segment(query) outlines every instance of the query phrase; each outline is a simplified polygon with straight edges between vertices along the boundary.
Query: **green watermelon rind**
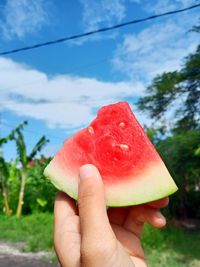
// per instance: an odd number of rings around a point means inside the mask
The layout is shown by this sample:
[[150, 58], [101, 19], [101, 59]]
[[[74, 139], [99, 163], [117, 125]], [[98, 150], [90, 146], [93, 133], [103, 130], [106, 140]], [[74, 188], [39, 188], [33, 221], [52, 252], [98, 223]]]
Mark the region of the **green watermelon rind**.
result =
[[[137, 196], [137, 191], [132, 186], [133, 195], [132, 193], [132, 197], [135, 192], [134, 198], [133, 196], [132, 198], [130, 194], [130, 200], [126, 199], [126, 200], [121, 199], [116, 197], [116, 201], [109, 201], [111, 200], [106, 201], [106, 206], [109, 207], [121, 207], [138, 205], [147, 203], [161, 199], [169, 196], [175, 193], [178, 189], [172, 178], [169, 175], [167, 178], [168, 188], [166, 188], [166, 183], [164, 187], [163, 181], [162, 183], [161, 181], [160, 186], [158, 186], [157, 190], [153, 190], [151, 195], [150, 193], [148, 197], [142, 196], [144, 197]], [[76, 181], [73, 186], [68, 185], [70, 186], [63, 185], [61, 181], [60, 183], [59, 180], [60, 180], [57, 175], [54, 174], [57, 172], [52, 171], [51, 167], [54, 165], [52, 164], [49, 169], [48, 165], [44, 172], [45, 176], [48, 178], [57, 189], [64, 192], [69, 196], [75, 200], [79, 199], [78, 198], [78, 183], [77, 178], [76, 176]], [[166, 168], [163, 163], [162, 168], [166, 169], [168, 175], [168, 172]], [[121, 186], [123, 185], [119, 185], [119, 189]], [[149, 192], [149, 189], [146, 191]], [[106, 193], [105, 196], [106, 198]]]

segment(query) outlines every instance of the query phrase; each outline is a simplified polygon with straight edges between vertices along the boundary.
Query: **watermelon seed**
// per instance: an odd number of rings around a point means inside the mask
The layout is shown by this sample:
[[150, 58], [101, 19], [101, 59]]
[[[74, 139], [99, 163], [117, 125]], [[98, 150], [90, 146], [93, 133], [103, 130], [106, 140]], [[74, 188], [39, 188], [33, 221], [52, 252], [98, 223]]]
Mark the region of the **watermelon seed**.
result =
[[123, 122], [122, 121], [119, 125], [120, 128], [124, 128], [125, 127], [125, 123]]
[[125, 144], [121, 144], [119, 145], [121, 149], [126, 151], [129, 150], [129, 146]]
[[94, 130], [92, 126], [90, 126], [89, 125], [88, 130], [90, 134], [94, 134]]

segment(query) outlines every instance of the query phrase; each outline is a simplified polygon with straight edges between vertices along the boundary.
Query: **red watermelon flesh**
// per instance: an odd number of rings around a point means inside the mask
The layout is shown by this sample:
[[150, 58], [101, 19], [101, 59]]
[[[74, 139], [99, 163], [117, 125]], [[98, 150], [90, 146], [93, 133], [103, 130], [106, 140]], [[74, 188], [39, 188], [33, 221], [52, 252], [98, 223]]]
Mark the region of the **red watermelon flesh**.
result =
[[100, 109], [97, 116], [88, 127], [78, 132], [73, 136], [65, 141], [64, 145], [45, 169], [44, 173], [58, 189], [62, 190], [75, 199], [77, 199], [78, 189], [78, 182], [79, 168], [84, 164], [94, 164], [100, 172], [105, 186], [106, 200], [108, 206], [124, 206], [140, 204], [160, 199], [173, 193], [178, 189], [160, 157], [132, 112], [131, 108], [127, 102], [120, 102], [106, 106]]

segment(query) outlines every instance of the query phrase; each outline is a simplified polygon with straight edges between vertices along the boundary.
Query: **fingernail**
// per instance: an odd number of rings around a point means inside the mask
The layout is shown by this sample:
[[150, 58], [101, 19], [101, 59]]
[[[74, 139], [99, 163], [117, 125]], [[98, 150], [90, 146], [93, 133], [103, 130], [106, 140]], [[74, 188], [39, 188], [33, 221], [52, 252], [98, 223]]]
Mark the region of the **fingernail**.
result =
[[85, 165], [81, 167], [80, 168], [79, 178], [82, 179], [86, 179], [92, 177], [94, 174], [94, 169], [91, 165], [87, 164], [89, 165]]
[[156, 221], [160, 224], [165, 224], [166, 223], [166, 219], [162, 214], [158, 214], [156, 217]]

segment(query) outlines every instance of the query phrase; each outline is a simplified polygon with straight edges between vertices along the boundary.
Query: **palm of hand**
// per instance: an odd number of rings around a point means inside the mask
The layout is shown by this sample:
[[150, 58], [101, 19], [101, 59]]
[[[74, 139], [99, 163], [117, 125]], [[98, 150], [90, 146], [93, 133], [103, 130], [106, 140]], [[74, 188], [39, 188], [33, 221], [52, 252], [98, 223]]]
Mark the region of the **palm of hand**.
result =
[[[115, 239], [116, 246], [112, 252], [106, 249], [110, 263], [106, 263], [106, 267], [113, 266], [125, 266], [123, 261], [126, 261], [126, 266], [135, 267], [145, 267], [147, 266], [144, 255], [144, 252], [142, 248], [140, 238], [145, 220], [156, 227], [161, 227], [165, 225], [165, 221], [158, 210], [159, 209], [167, 205], [169, 199], [164, 199], [150, 203], [147, 205], [143, 205], [127, 208], [110, 208], [108, 211], [108, 216], [111, 226], [116, 238]], [[73, 200], [68, 197], [63, 193], [60, 193], [57, 197], [55, 205], [55, 230], [54, 237], [55, 249], [59, 259], [63, 267], [81, 267], [81, 239], [80, 220], [78, 214], [78, 209]], [[62, 209], [62, 213], [58, 212]]]

